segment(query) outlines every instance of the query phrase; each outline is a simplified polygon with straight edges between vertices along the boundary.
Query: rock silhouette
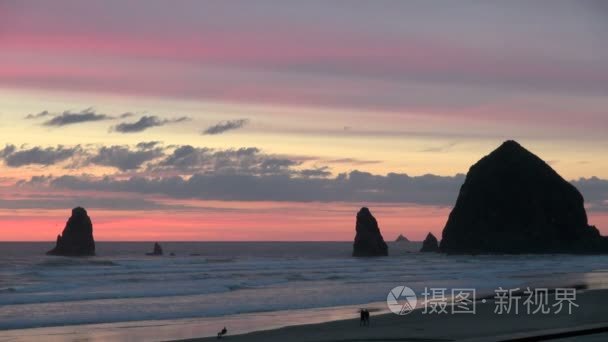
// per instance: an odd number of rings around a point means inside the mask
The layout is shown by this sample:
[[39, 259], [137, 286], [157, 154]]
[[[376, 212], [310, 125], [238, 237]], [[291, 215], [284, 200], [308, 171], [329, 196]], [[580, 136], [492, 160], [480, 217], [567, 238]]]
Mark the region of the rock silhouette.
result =
[[420, 252], [438, 252], [440, 251], [439, 244], [437, 239], [433, 234], [429, 232], [423, 242], [422, 248], [421, 248]]
[[380, 232], [377, 221], [371, 213], [368, 208], [364, 207], [357, 213], [356, 224], [356, 234], [353, 246], [353, 256], [357, 257], [374, 256], [388, 256], [388, 247], [383, 238]]
[[450, 215], [442, 234], [441, 252], [465, 254], [490, 253], [520, 254], [518, 253], [608, 253], [608, 240], [601, 236], [596, 228], [588, 224], [583, 197], [575, 187], [560, 176], [546, 163], [514, 141], [506, 141], [498, 148], [471, 167], [462, 186], [456, 203]]
[[400, 234], [396, 239], [395, 242], [409, 242], [409, 238], [408, 240], [404, 235]]
[[95, 244], [93, 236], [93, 230], [92, 223], [85, 209], [81, 207], [72, 208], [72, 215], [68, 220], [62, 234], [57, 236], [56, 246], [51, 250], [46, 253], [49, 255], [76, 256], [90, 256], [95, 255]]
[[161, 256], [163, 255], [163, 251], [162, 248], [159, 243], [155, 243], [154, 245], [153, 252], [149, 253], [146, 253], [146, 255], [157, 256]]

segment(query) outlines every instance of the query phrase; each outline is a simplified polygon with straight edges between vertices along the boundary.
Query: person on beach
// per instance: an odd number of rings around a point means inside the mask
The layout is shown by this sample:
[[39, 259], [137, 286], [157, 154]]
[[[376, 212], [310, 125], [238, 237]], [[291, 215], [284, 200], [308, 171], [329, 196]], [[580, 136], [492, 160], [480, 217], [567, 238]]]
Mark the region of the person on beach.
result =
[[369, 326], [370, 313], [369, 312], [367, 309], [364, 309], [364, 324], [365, 326]]
[[225, 326], [221, 331], [217, 333], [217, 338], [219, 339], [223, 337], [223, 335], [226, 335], [227, 334], [227, 330]]
[[360, 326], [365, 325], [365, 309], [360, 309], [360, 324], [359, 324]]

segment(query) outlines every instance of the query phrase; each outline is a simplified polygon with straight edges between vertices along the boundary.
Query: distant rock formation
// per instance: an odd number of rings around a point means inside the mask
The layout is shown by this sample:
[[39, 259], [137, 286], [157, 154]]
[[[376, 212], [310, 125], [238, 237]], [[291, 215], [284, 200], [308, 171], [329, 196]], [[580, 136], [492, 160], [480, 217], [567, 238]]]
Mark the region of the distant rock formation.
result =
[[74, 256], [90, 256], [95, 255], [95, 244], [93, 236], [93, 232], [92, 223], [85, 209], [81, 207], [72, 208], [72, 215], [68, 220], [62, 234], [57, 236], [56, 246], [51, 250], [46, 253], [49, 255]]
[[409, 242], [410, 240], [405, 237], [405, 236], [401, 234], [396, 238], [395, 242]]
[[380, 232], [377, 221], [371, 213], [368, 208], [364, 207], [357, 213], [356, 224], [356, 234], [353, 247], [353, 256], [357, 257], [378, 256], [388, 256], [388, 247], [383, 238]]
[[498, 148], [471, 167], [462, 186], [456, 203], [450, 215], [442, 234], [441, 252], [465, 254], [488, 253], [608, 253], [608, 240], [600, 235], [596, 228], [588, 224], [583, 197], [575, 187], [560, 176], [546, 163], [514, 141], [506, 141]]
[[161, 256], [163, 255], [163, 251], [162, 248], [159, 243], [156, 242], [154, 245], [153, 252], [149, 253], [146, 253], [146, 255], [155, 256]]
[[426, 237], [424, 241], [421, 249], [420, 252], [436, 252], [434, 253], [440, 252], [439, 244], [437, 239], [433, 234], [429, 232]]

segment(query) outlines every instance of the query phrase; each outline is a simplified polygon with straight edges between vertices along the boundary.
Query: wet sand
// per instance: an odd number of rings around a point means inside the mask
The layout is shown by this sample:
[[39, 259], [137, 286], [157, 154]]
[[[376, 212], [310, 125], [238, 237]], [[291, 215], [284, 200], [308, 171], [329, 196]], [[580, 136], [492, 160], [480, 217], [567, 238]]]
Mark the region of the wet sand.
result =
[[[608, 340], [608, 290], [584, 290], [578, 292], [575, 302], [580, 307], [573, 307], [572, 315], [567, 313], [566, 307], [557, 315], [554, 307], [549, 314], [527, 314], [524, 305], [519, 304], [519, 314], [513, 313], [500, 315], [495, 313], [496, 305], [495, 300], [488, 300], [484, 303], [477, 301], [475, 314], [425, 314], [419, 309], [407, 315], [401, 316], [390, 314], [372, 315], [370, 327], [360, 327], [358, 317], [351, 319], [317, 324], [294, 326], [272, 330], [261, 331], [240, 335], [228, 335], [223, 339], [229, 341], [268, 342], [359, 341], [468, 341], [472, 342], [491, 341], [529, 341], [542, 340], [565, 341], [593, 341]], [[217, 341], [216, 337], [187, 340], [188, 341]], [[555, 303], [552, 295], [550, 305]]]

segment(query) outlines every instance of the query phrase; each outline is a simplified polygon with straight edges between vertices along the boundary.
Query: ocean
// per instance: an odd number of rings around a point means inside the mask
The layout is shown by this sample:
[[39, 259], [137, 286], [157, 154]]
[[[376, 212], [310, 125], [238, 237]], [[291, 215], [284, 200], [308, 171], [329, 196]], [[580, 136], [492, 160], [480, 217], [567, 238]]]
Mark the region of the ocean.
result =
[[[491, 294], [499, 287], [512, 288], [530, 286], [571, 286], [583, 284], [599, 288], [608, 287], [606, 280], [608, 256], [541, 255], [481, 256], [452, 256], [416, 253], [420, 243], [388, 243], [391, 256], [378, 258], [352, 258], [352, 242], [161, 242], [166, 256], [145, 256], [154, 246], [149, 242], [97, 242], [97, 257], [69, 258], [44, 255], [53, 243], [8, 243], [0, 243], [0, 340], [37, 340], [28, 337], [52, 331], [79, 331], [78, 326], [87, 326], [87, 332], [102, 326], [127, 334], [126, 329], [117, 329], [129, 322], [141, 322], [134, 325], [153, 331], [150, 327], [186, 323], [196, 327], [189, 330], [174, 328], [153, 336], [159, 339], [195, 337], [199, 334], [213, 335], [225, 322], [233, 322], [234, 331], [240, 332], [354, 316], [358, 307], [372, 306], [379, 310], [386, 309], [384, 302], [389, 291], [396, 286], [405, 285], [420, 293], [426, 288], [475, 288], [478, 295]], [[59, 334], [55, 340], [75, 340], [79, 335]]]

